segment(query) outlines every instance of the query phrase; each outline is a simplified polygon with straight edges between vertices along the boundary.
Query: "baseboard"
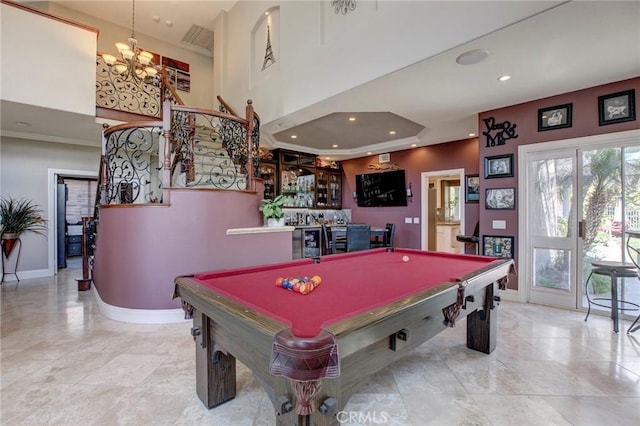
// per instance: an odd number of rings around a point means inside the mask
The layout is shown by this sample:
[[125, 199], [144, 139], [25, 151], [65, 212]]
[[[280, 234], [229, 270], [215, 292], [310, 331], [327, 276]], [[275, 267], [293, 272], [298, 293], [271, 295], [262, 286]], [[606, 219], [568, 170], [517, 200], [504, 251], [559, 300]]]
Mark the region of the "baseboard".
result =
[[502, 300], [521, 303], [520, 297], [519, 290], [508, 289], [506, 290], [499, 290], [499, 296], [500, 296]]
[[[18, 276], [20, 280], [36, 278], [42, 278], [51, 276], [48, 269], [40, 269], [42, 270], [37, 270], [17, 271]], [[13, 273], [4, 273], [4, 282], [16, 282], [18, 281], [16, 277]]]
[[176, 309], [160, 309], [156, 310], [124, 308], [111, 305], [103, 301], [100, 297], [99, 293], [93, 284], [91, 291], [97, 302], [99, 310], [104, 316], [112, 320], [129, 323], [144, 324], [165, 324], [174, 323], [189, 322], [192, 320], [185, 320], [184, 315], [184, 310], [180, 308]]

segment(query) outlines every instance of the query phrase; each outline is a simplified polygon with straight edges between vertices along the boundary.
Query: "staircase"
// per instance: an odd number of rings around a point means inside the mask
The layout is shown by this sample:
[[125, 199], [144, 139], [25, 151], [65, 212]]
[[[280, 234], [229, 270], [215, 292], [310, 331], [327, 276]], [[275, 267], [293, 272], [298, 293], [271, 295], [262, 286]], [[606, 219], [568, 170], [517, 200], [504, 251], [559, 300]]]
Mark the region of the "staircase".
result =
[[[241, 190], [246, 190], [248, 181], [247, 173], [242, 173], [239, 165], [234, 164], [216, 128], [209, 125], [197, 125], [195, 129], [193, 141], [193, 176], [190, 180], [187, 166], [174, 179], [174, 185], [190, 187]], [[188, 151], [188, 144], [183, 144], [182, 149], [184, 158], [190, 158]]]

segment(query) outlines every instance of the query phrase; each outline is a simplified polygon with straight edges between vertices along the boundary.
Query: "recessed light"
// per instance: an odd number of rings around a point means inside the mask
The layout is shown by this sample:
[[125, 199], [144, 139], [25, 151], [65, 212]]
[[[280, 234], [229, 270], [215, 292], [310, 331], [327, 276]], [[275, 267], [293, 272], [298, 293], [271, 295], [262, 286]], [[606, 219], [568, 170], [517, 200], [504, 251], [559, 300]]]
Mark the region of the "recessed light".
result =
[[166, 20], [165, 23], [166, 26], [170, 28], [174, 27], [173, 26], [173, 22], [170, 20]]
[[332, 146], [333, 148], [337, 148], [339, 146], [337, 144], [333, 144]]
[[349, 121], [356, 121], [356, 117], [349, 117]]
[[469, 51], [463, 53], [456, 58], [456, 62], [461, 65], [473, 65], [481, 62], [485, 60], [489, 55], [489, 51], [484, 49], [477, 49]]
[[161, 22], [160, 21], [160, 17], [158, 15], [154, 15], [152, 18], [153, 21], [157, 23]]
[[477, 135], [474, 133], [469, 133], [469, 137], [473, 137]]
[[368, 152], [365, 154], [369, 155], [372, 155], [372, 152]]
[[498, 80], [502, 82], [509, 80], [512, 77], [509, 75], [503, 75], [499, 77]]
[[390, 135], [395, 135], [396, 133], [396, 131], [392, 130], [390, 131], [389, 132]]
[[18, 121], [17, 120], [16, 125], [23, 127], [28, 127], [32, 125], [31, 123], [22, 121]]
[[332, 158], [328, 156], [324, 158], [326, 159], [324, 160], [329, 160]]
[[417, 144], [413, 143], [412, 145], [411, 143], [411, 147], [417, 147]]
[[297, 135], [291, 135], [291, 139], [297, 139]]

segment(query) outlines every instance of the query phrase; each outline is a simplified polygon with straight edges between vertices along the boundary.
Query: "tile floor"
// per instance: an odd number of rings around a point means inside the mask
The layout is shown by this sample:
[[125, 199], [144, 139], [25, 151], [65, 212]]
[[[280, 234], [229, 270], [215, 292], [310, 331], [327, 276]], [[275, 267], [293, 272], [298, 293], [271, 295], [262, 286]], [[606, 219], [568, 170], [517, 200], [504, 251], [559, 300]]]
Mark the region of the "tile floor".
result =
[[[237, 399], [210, 411], [205, 409], [195, 394], [193, 342], [189, 334], [190, 324], [140, 325], [112, 321], [101, 316], [90, 292], [78, 292], [75, 278], [81, 276], [79, 269], [67, 268], [53, 278], [4, 283], [1, 289], [1, 386], [0, 425], [273, 425], [275, 421], [269, 400], [246, 368], [239, 366]], [[538, 306], [503, 302], [499, 308], [498, 348], [490, 355], [469, 351], [465, 345], [465, 322], [442, 333], [376, 375], [353, 396], [345, 409], [344, 424], [437, 425], [640, 425], [640, 334], [612, 333], [610, 319], [593, 315], [584, 323], [584, 314]], [[622, 321], [626, 331], [630, 321]]]

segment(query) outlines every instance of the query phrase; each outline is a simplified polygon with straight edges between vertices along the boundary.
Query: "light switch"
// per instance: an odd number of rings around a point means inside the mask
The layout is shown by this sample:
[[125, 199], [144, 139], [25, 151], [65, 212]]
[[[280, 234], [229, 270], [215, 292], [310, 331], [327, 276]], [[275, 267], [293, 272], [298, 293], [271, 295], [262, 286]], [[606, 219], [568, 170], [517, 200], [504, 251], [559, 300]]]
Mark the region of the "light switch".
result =
[[506, 221], [504, 220], [493, 220], [492, 224], [492, 228], [495, 229], [506, 229]]
[[407, 224], [411, 224], [412, 223], [412, 219], [410, 217], [406, 217], [405, 219], [405, 223]]
[[413, 223], [415, 224], [419, 224], [420, 222], [419, 217], [414, 217], [413, 219]]

